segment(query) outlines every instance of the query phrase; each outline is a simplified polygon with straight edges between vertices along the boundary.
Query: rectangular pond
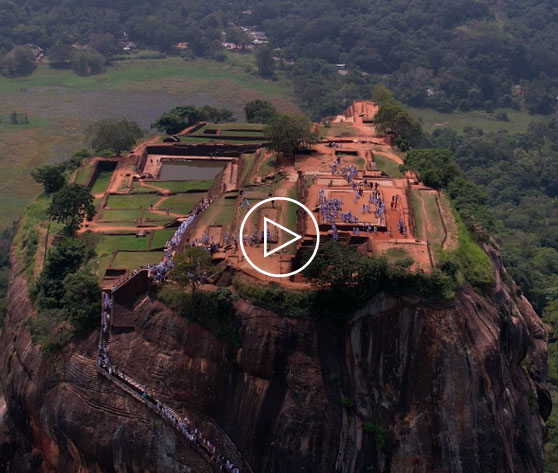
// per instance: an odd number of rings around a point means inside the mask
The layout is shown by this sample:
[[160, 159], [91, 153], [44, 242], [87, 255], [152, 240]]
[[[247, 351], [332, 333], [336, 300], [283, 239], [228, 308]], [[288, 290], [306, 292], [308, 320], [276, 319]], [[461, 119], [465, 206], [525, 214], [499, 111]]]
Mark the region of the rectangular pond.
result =
[[213, 179], [223, 170], [227, 163], [223, 161], [188, 160], [182, 161], [163, 161], [159, 174], [158, 180], [189, 181], [190, 180], [208, 180]]

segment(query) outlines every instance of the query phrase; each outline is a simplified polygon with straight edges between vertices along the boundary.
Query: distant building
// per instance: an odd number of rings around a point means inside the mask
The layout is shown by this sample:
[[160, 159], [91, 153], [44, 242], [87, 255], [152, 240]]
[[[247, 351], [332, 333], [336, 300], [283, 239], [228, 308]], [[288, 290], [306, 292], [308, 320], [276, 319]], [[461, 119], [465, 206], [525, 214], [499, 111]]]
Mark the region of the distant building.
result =
[[188, 49], [189, 45], [187, 42], [180, 42], [175, 45], [176, 50], [177, 49], [182, 50]]

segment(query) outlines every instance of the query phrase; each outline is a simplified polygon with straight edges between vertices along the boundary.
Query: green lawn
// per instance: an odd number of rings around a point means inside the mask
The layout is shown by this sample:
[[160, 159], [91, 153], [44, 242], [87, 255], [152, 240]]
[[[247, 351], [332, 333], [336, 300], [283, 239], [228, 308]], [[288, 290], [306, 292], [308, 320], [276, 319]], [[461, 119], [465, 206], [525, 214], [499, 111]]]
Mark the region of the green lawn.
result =
[[322, 138], [328, 136], [338, 137], [351, 136], [355, 136], [357, 133], [357, 129], [355, 129], [351, 123], [336, 123], [329, 126], [330, 127], [320, 126], [320, 135]]
[[[412, 204], [418, 231], [420, 239], [428, 241], [439, 253], [445, 237], [445, 230], [434, 193], [416, 190], [411, 190], [411, 196]], [[431, 223], [427, 226], [427, 221]], [[427, 215], [428, 219], [424, 219]]]
[[195, 136], [180, 136], [181, 142], [188, 143], [202, 143], [225, 142], [233, 142], [247, 144], [257, 144], [262, 143], [262, 139], [244, 140], [235, 140], [235, 136], [217, 136], [213, 138], [207, 138]]
[[264, 129], [265, 125], [261, 124], [254, 123], [240, 122], [229, 122], [231, 123], [212, 124], [208, 124], [196, 131], [196, 134], [203, 133], [207, 130], [241, 130], [249, 132], [260, 132]]
[[104, 170], [99, 172], [97, 177], [95, 180], [91, 189], [91, 193], [96, 194], [105, 192], [108, 186], [113, 173], [113, 171]]
[[151, 248], [159, 248], [164, 247], [167, 241], [173, 236], [176, 231], [176, 228], [167, 228], [169, 229], [158, 230], [154, 231], [153, 239], [151, 244]]
[[240, 185], [244, 185], [248, 184], [247, 180], [251, 172], [254, 165], [254, 161], [256, 160], [257, 154], [242, 154], [241, 157], [243, 164], [242, 172], [240, 180]]
[[132, 194], [130, 195], [110, 195], [106, 205], [112, 209], [147, 209], [162, 198], [156, 194]]
[[98, 256], [111, 255], [116, 250], [147, 250], [148, 248], [149, 236], [141, 237], [137, 237], [134, 235], [102, 235], [99, 240], [95, 248], [95, 250]]
[[[458, 132], [462, 132], [464, 127], [468, 126], [472, 126], [476, 128], [481, 128], [486, 132], [498, 131], [503, 129], [515, 133], [522, 133], [526, 132], [528, 126], [531, 121], [539, 120], [543, 117], [539, 115], [531, 115], [525, 111], [518, 111], [510, 109], [498, 109], [492, 114], [482, 111], [459, 112], [449, 113], [441, 113], [431, 109], [420, 109], [408, 107], [412, 114], [420, 120], [425, 131], [430, 132], [441, 126], [446, 126], [453, 129]], [[496, 113], [499, 111], [505, 111], [508, 115], [509, 121], [496, 120]]]
[[223, 130], [220, 136], [223, 137], [236, 137], [241, 136], [254, 137], [252, 138], [257, 139], [259, 138], [263, 140], [263, 133], [260, 131], [253, 131], [249, 130], [241, 131], [237, 131]]
[[86, 185], [94, 169], [94, 163], [90, 160], [87, 164], [79, 168], [74, 182], [81, 185]]
[[275, 172], [276, 168], [275, 167], [276, 156], [274, 155], [270, 157], [260, 165], [257, 174], [262, 177], [265, 177]]
[[398, 178], [403, 177], [403, 173], [399, 169], [400, 165], [388, 157], [377, 152], [374, 152], [374, 159], [377, 165], [377, 168], [385, 173], [389, 176], [394, 178]]
[[[151, 186], [155, 186], [161, 190], [165, 189], [176, 192], [185, 192], [195, 190], [208, 191], [213, 184], [214, 180], [193, 180], [191, 181], [147, 181], [145, 182]], [[150, 187], [142, 186], [138, 183], [134, 182], [133, 193], [142, 192], [157, 191]]]
[[236, 199], [225, 199], [223, 195], [213, 202], [210, 208], [202, 214], [199, 224], [202, 225], [230, 225], [234, 218], [236, 211]]
[[109, 222], [117, 224], [125, 223], [130, 224], [135, 226], [138, 220], [142, 217], [144, 222], [147, 221], [156, 222], [160, 224], [171, 221], [173, 217], [152, 212], [145, 210], [136, 209], [124, 210], [108, 210], [104, 209], [98, 221], [106, 223]]
[[115, 258], [111, 266], [112, 268], [133, 270], [138, 269], [148, 264], [156, 264], [160, 262], [163, 256], [163, 251], [154, 251], [152, 252], [119, 252]]
[[163, 201], [158, 208], [161, 210], [170, 209], [172, 212], [184, 214], [184, 215], [188, 214], [205, 195], [205, 193], [185, 193], [172, 196]]

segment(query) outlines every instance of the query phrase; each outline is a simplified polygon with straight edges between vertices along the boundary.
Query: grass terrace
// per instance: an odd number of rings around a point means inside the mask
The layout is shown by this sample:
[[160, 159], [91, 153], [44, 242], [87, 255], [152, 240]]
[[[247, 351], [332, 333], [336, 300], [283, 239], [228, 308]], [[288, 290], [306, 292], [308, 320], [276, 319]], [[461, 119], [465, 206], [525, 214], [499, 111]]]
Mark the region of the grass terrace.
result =
[[74, 182], [81, 185], [85, 186], [88, 182], [94, 169], [95, 165], [94, 161], [89, 160], [86, 165], [82, 165], [77, 171], [77, 173]]
[[140, 223], [147, 224], [151, 223], [159, 225], [165, 224], [173, 220], [175, 217], [161, 213], [157, 213], [146, 210], [139, 209], [121, 210], [111, 210], [103, 209], [97, 221], [100, 223], [111, 223], [128, 226], [136, 226]]
[[171, 196], [163, 201], [161, 203], [158, 208], [161, 210], [169, 209], [171, 212], [186, 215], [190, 213], [194, 208], [206, 195], [205, 193], [185, 193], [187, 194], [182, 194]]
[[154, 192], [166, 190], [174, 192], [205, 191], [209, 190], [213, 184], [214, 180], [194, 180], [190, 181], [144, 181], [146, 185], [142, 185], [138, 182], [134, 181], [132, 194], [133, 193]]
[[393, 160], [387, 156], [377, 152], [374, 152], [374, 159], [376, 163], [378, 169], [382, 171], [390, 177], [395, 178], [399, 178], [404, 177], [404, 174], [400, 171], [399, 167], [400, 165]]
[[169, 239], [173, 236], [176, 231], [176, 228], [167, 228], [169, 229], [155, 230], [153, 233], [153, 238], [151, 242], [151, 248], [160, 248], [164, 247]]
[[323, 126], [323, 124], [320, 128], [320, 137], [323, 138], [330, 136], [331, 137], [342, 137], [357, 136], [357, 129], [350, 123], [332, 123], [329, 127]]
[[199, 219], [198, 225], [230, 225], [235, 217], [236, 209], [236, 199], [225, 199], [225, 196], [221, 196], [213, 202], [209, 209], [205, 211]]
[[440, 250], [446, 234], [434, 192], [424, 191], [413, 189], [411, 192], [411, 198], [419, 236], [421, 240], [429, 241], [438, 251]]
[[131, 194], [129, 195], [110, 195], [107, 202], [107, 206], [111, 209], [144, 209], [149, 208], [162, 198], [156, 194]]
[[99, 172], [92, 186], [91, 191], [92, 194], [97, 194], [104, 193], [107, 189], [114, 170], [103, 170]]
[[119, 251], [117, 254], [110, 267], [120, 269], [126, 269], [131, 271], [145, 266], [149, 264], [153, 265], [159, 263], [162, 259], [163, 255], [163, 251], [151, 251], [133, 252]]

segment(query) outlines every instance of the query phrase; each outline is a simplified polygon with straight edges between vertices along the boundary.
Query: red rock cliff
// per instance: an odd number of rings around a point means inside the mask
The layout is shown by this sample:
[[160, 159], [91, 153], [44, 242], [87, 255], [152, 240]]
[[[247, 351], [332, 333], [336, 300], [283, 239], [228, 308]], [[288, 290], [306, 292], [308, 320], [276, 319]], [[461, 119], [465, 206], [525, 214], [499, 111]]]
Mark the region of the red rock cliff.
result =
[[[242, 346], [235, 350], [199, 326], [176, 315], [160, 303], [143, 297], [128, 309], [118, 308], [133, 321], [133, 327], [114, 333], [110, 351], [119, 367], [156, 392], [158, 397], [189, 418], [244, 471], [259, 473], [288, 472], [518, 472], [542, 472], [543, 422], [551, 407], [546, 389], [546, 348], [544, 327], [527, 300], [512, 293], [497, 274], [497, 288], [483, 297], [468, 287], [461, 290], [452, 306], [432, 307], [410, 300], [395, 300], [380, 294], [354, 316], [344, 333], [334, 333], [316, 322], [284, 318], [238, 301]], [[54, 359], [33, 346], [24, 322], [33, 315], [23, 277], [13, 274], [9, 292], [9, 312], [0, 336], [1, 361], [0, 380], [7, 408], [0, 407], [0, 467], [12, 472], [213, 472], [213, 465], [155, 414], [98, 375], [95, 368], [97, 334], [74, 345]], [[491, 255], [503, 273], [497, 253]]]

